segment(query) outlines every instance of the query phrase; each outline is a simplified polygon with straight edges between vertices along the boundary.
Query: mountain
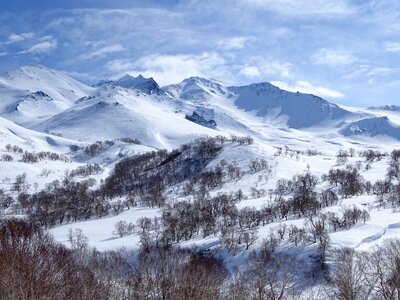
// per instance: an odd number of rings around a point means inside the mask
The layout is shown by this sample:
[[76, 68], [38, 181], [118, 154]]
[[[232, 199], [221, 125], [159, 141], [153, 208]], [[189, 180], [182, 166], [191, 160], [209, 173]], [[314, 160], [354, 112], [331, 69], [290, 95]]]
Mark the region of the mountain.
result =
[[69, 140], [61, 137], [45, 133], [34, 131], [23, 127], [18, 125], [13, 122], [2, 117], [0, 117], [0, 148], [4, 149], [7, 144], [15, 145], [29, 151], [54, 151], [58, 152], [63, 151], [68, 151], [71, 145], [81, 144], [73, 140]]
[[178, 84], [174, 84], [163, 87], [162, 89], [171, 97], [183, 100], [206, 100], [218, 95], [228, 96], [229, 94], [226, 87], [221, 83], [215, 80], [212, 80], [199, 77], [189, 77]]
[[184, 80], [180, 83], [163, 87], [163, 89], [170, 97], [193, 102], [197, 104], [202, 103], [206, 103], [210, 105], [214, 105], [221, 102], [220, 99], [225, 99], [233, 103], [236, 108], [249, 112], [255, 113], [256, 116], [265, 118], [267, 122], [281, 125], [286, 125], [291, 128], [305, 128], [317, 125], [323, 122], [335, 121], [339, 121], [351, 115], [351, 113], [319, 97], [310, 94], [294, 93], [282, 90], [269, 83], [260, 83], [241, 86], [227, 86], [220, 82], [199, 77], [191, 77]]
[[142, 144], [157, 148], [169, 148], [202, 135], [214, 135], [218, 132], [186, 120], [183, 113], [178, 113], [167, 103], [163, 102], [160, 98], [149, 95], [138, 93], [134, 90], [111, 86], [103, 86], [96, 95], [80, 101], [70, 108], [33, 127], [41, 131], [47, 130], [60, 133], [69, 138], [92, 141], [121, 138], [126, 137], [138, 139]]
[[0, 78], [0, 95], [2, 95], [2, 101], [0, 105], [0, 114], [21, 124], [28, 124], [36, 121], [37, 118], [45, 118], [62, 111], [72, 106], [75, 100], [93, 93], [96, 90], [77, 81], [62, 73], [40, 65], [28, 65], [3, 74]]
[[323, 122], [328, 122], [332, 120], [339, 120], [350, 115], [351, 113], [315, 95], [289, 92], [281, 89], [269, 83], [258, 83], [244, 86], [230, 87], [229, 91], [233, 93], [234, 101], [237, 107], [246, 111], [254, 111], [257, 116], [268, 117], [273, 120], [282, 120], [286, 121], [287, 125], [292, 128], [305, 128], [317, 125]]
[[57, 101], [62, 101], [68, 104], [70, 104], [77, 99], [87, 95], [94, 91], [93, 89], [81, 83], [62, 73], [40, 65], [28, 65], [6, 73], [0, 77], [0, 86], [17, 90], [33, 92], [42, 91]]
[[129, 89], [136, 89], [143, 92], [147, 94], [151, 94], [155, 93], [158, 94], [162, 91], [157, 83], [152, 77], [148, 78], [143, 77], [142, 75], [138, 75], [137, 77], [133, 77], [129, 75], [124, 75], [124, 76], [115, 81], [109, 80], [101, 81], [96, 85], [99, 86], [108, 85], [117, 86]]
[[388, 111], [399, 112], [400, 110], [400, 106], [398, 105], [383, 105], [385, 106], [380, 106], [374, 107], [376, 106], [370, 107], [367, 109], [374, 110], [379, 110]]
[[372, 137], [379, 136], [387, 136], [396, 139], [400, 140], [400, 126], [392, 122], [388, 117], [384, 116], [385, 117], [375, 117], [367, 118], [352, 122], [345, 126], [341, 131], [344, 136], [368, 136]]

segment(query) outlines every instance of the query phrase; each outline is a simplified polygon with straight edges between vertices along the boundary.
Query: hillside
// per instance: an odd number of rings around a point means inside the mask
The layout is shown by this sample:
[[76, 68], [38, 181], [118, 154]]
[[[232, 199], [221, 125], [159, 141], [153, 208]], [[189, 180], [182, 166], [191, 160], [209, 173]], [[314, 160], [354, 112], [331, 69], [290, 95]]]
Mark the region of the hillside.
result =
[[[191, 77], [177, 84], [161, 87], [151, 78], [125, 76], [115, 81], [106, 80], [92, 87], [88, 87], [56, 71], [40, 66], [28, 66], [2, 76], [0, 91], [4, 101], [0, 119], [0, 212], [6, 221], [14, 217], [36, 224], [70, 250], [77, 267], [89, 262], [81, 259], [90, 257], [93, 272], [99, 276], [102, 257], [112, 263], [119, 262], [112, 281], [122, 280], [116, 291], [132, 291], [124, 277], [132, 259], [145, 265], [128, 276], [148, 276], [140, 272], [148, 268], [156, 272], [146, 259], [150, 257], [160, 264], [159, 258], [186, 258], [170, 264], [182, 267], [193, 259], [212, 259], [204, 265], [221, 268], [221, 274], [232, 274], [238, 271], [239, 276], [249, 276], [246, 284], [253, 284], [261, 270], [268, 270], [281, 283], [281, 274], [289, 276], [291, 287], [287, 292], [308, 299], [315, 288], [333, 289], [332, 283], [323, 280], [332, 264], [338, 265], [338, 251], [349, 247], [354, 255], [371, 259], [377, 248], [387, 244], [386, 239], [399, 236], [398, 211], [399, 207], [400, 117], [395, 109], [342, 107], [314, 95], [287, 92], [267, 83], [233, 87], [215, 80]], [[290, 262], [287, 269], [281, 269], [281, 260]], [[144, 289], [143, 282], [138, 279], [137, 286]]]
[[68, 108], [79, 98], [90, 95], [95, 90], [75, 80], [60, 72], [45, 67], [40, 65], [28, 65], [18, 69], [8, 72], [0, 76], [0, 92], [3, 100], [0, 106], [0, 114], [19, 123], [28, 125], [36, 122], [40, 119], [44, 119]]

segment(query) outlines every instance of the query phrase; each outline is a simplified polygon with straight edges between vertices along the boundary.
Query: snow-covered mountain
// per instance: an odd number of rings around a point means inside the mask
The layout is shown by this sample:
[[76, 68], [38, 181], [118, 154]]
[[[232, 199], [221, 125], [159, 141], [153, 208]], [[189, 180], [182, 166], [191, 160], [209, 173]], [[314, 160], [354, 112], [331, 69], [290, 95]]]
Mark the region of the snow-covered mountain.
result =
[[89, 95], [96, 90], [79, 82], [60, 72], [45, 67], [40, 65], [28, 65], [6, 73], [0, 77], [0, 94], [2, 98], [0, 105], [0, 114], [21, 124], [28, 124], [36, 122], [38, 118], [46, 118], [71, 107], [76, 99]]
[[170, 148], [186, 141], [202, 135], [216, 135], [215, 131], [192, 122], [184, 118], [183, 114], [177, 112], [160, 98], [155, 97], [129, 89], [111, 86], [103, 86], [96, 95], [80, 101], [72, 107], [35, 126], [35, 129], [42, 131], [46, 130], [61, 133], [64, 137], [92, 141], [128, 137], [138, 139], [142, 143], [157, 148]]
[[194, 100], [203, 101], [212, 98], [213, 96], [220, 95], [229, 96], [228, 89], [222, 83], [215, 80], [212, 80], [199, 77], [190, 77], [179, 83], [170, 85], [163, 87], [163, 90], [169, 95], [174, 98], [177, 98], [183, 100]]
[[369, 107], [369, 109], [374, 110], [380, 110], [387, 111], [400, 112], [400, 106], [398, 105], [385, 105], [381, 106], [377, 106]]
[[344, 127], [341, 131], [345, 136], [355, 136], [360, 135], [374, 137], [379, 135], [382, 136], [386, 136], [391, 137], [395, 139], [400, 140], [400, 126], [393, 123], [388, 117], [384, 116], [385, 117], [374, 117], [362, 119], [357, 121], [351, 122]]
[[268, 83], [259, 83], [245, 86], [233, 87], [229, 89], [235, 96], [235, 103], [237, 107], [249, 111], [255, 111], [258, 116], [268, 117], [269, 119], [286, 120], [288, 126], [292, 128], [304, 128], [314, 126], [324, 122], [328, 122], [332, 120], [340, 120], [351, 114], [351, 113], [319, 97], [310, 94], [296, 93], [285, 91]]
[[230, 86], [220, 81], [198, 77], [190, 77], [179, 83], [160, 88], [153, 78], [135, 77], [126, 75], [115, 81], [104, 81], [92, 87], [83, 84], [60, 72], [38, 65], [28, 65], [7, 73], [0, 77], [0, 94], [3, 100], [0, 104], [0, 115], [30, 129], [60, 133], [71, 139], [92, 141], [125, 137], [136, 138], [146, 145], [157, 148], [164, 147], [171, 148], [197, 136], [206, 135], [228, 134], [248, 135], [267, 140], [274, 136], [280, 136], [283, 129], [288, 134], [294, 136], [298, 130], [307, 135], [324, 128], [324, 136], [330, 134], [335, 136], [342, 135], [348, 138], [355, 138], [360, 135], [367, 136], [385, 135], [399, 140], [397, 129], [400, 119], [397, 115], [396, 106], [388, 106], [367, 109], [361, 112], [356, 109], [343, 108], [314, 95], [284, 91], [268, 83], [260, 83], [241, 86]]
[[146, 78], [141, 75], [139, 75], [136, 77], [127, 74], [115, 81], [111, 80], [104, 80], [99, 82], [96, 86], [105, 86], [105, 85], [122, 87], [128, 89], [134, 89], [138, 90], [147, 94], [151, 94], [155, 93], [158, 94], [162, 92], [158, 84], [152, 77]]

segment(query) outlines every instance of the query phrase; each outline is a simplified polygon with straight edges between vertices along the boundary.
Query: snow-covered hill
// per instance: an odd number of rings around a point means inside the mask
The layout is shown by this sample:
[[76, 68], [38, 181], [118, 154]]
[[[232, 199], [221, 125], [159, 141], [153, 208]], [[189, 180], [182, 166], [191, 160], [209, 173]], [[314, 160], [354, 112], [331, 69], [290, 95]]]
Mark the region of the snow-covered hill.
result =
[[398, 105], [382, 105], [384, 106], [380, 106], [374, 107], [376, 106], [370, 107], [369, 108], [369, 109], [374, 110], [378, 110], [378, 111], [380, 110], [387, 111], [400, 112], [400, 106]]
[[2, 98], [0, 105], [0, 114], [21, 124], [28, 124], [35, 123], [38, 118], [43, 119], [69, 108], [79, 98], [90, 95], [96, 90], [79, 82], [60, 72], [45, 67], [40, 65], [27, 65], [4, 74], [0, 78], [0, 94]]
[[105, 86], [103, 85], [117, 86], [129, 89], [136, 89], [147, 94], [151, 94], [155, 93], [158, 94], [162, 92], [162, 91], [156, 81], [152, 78], [146, 78], [141, 75], [136, 76], [138, 77], [133, 77], [127, 74], [115, 81], [109, 80], [104, 80], [98, 83], [97, 86]]
[[111, 86], [104, 86], [99, 90], [97, 95], [80, 101], [72, 107], [39, 124], [35, 128], [42, 131], [46, 130], [58, 132], [69, 138], [93, 141], [128, 137], [138, 139], [142, 144], [157, 148], [170, 148], [202, 135], [216, 135], [217, 132], [187, 120], [182, 113], [178, 113], [161, 98], [154, 97], [134, 90]]
[[211, 98], [216, 95], [220, 95], [229, 96], [228, 88], [224, 86], [223, 83], [217, 81], [199, 77], [190, 77], [177, 84], [170, 85], [163, 87], [163, 90], [167, 92], [171, 97], [181, 99], [181, 100], [204, 101]]
[[258, 116], [267, 117], [274, 122], [281, 120], [286, 121], [288, 126], [292, 128], [305, 128], [314, 126], [324, 122], [341, 120], [351, 113], [319, 97], [310, 94], [294, 93], [282, 90], [268, 83], [259, 83], [245, 86], [231, 87], [230, 90], [236, 95], [235, 99], [235, 103], [238, 107], [247, 111], [255, 111]]
[[400, 126], [393, 123], [388, 117], [384, 116], [385, 117], [375, 117], [367, 118], [352, 122], [345, 126], [342, 130], [343, 135], [348, 136], [355, 136], [360, 135], [373, 137], [378, 136], [387, 136], [396, 139], [400, 140]]

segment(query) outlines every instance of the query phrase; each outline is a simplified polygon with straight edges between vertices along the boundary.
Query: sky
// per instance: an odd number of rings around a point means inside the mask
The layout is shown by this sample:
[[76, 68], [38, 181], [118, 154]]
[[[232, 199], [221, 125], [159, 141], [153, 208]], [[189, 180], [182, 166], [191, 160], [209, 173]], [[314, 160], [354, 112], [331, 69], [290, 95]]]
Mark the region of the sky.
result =
[[190, 76], [199, 76], [221, 80], [230, 85], [243, 85], [251, 83], [268, 81], [286, 90], [311, 93], [343, 105], [366, 106], [400, 103], [400, 0], [216, 0], [212, 1], [198, 0], [43, 0], [0, 0], [0, 72], [3, 73], [26, 64], [41, 64], [66, 73], [77, 80], [92, 84], [102, 79], [117, 78], [125, 74], [153, 77], [161, 86], [179, 82]]

